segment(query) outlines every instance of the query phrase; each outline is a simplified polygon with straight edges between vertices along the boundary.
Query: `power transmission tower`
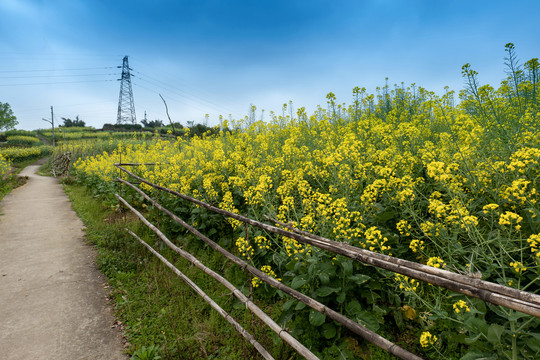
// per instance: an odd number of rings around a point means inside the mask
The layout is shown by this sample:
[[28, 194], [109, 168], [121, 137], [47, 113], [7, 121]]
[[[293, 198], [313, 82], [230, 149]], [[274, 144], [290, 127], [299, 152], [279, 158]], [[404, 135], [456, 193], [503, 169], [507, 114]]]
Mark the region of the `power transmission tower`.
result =
[[122, 74], [121, 79], [117, 79], [121, 81], [119, 99], [118, 105], [117, 124], [128, 123], [135, 124], [136, 122], [135, 108], [134, 104], [132, 87], [131, 82], [131, 75], [130, 73], [131, 69], [128, 64], [128, 56], [123, 57]]

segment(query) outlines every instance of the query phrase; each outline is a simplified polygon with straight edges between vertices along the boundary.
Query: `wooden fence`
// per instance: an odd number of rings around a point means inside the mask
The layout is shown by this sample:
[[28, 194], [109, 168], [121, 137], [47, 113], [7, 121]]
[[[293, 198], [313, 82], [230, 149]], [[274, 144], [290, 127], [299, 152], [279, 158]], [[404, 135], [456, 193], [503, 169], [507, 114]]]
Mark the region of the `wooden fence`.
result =
[[[309, 245], [351, 258], [362, 263], [397, 273], [495, 304], [522, 312], [540, 318], [540, 295], [527, 292], [444, 270], [370, 251], [308, 233], [268, 217], [266, 219], [280, 226], [269, 225], [253, 219], [221, 209], [186, 195], [153, 183], [128, 170], [123, 166], [136, 166], [141, 164], [127, 163], [114, 164], [119, 170], [120, 176], [115, 180], [133, 189], [159, 210], [163, 212], [214, 249], [249, 273], [328, 317], [359, 336], [401, 359], [421, 359], [420, 357], [402, 348], [381, 336], [330, 308], [271, 277], [226, 250], [154, 200], [131, 182], [121, 178], [123, 173], [136, 180], [138, 185], [142, 183], [195, 204], [208, 210], [276, 234], [288, 237]], [[301, 355], [308, 359], [318, 358], [275, 322], [240, 291], [224, 278], [207, 267], [192, 255], [175, 245], [155, 226], [118, 194], [117, 199], [128, 208], [170, 248], [225, 286], [258, 317]], [[244, 329], [189, 279], [135, 234], [128, 230], [131, 234], [178, 275], [236, 328], [257, 350], [266, 359], [272, 359], [271, 355]]]

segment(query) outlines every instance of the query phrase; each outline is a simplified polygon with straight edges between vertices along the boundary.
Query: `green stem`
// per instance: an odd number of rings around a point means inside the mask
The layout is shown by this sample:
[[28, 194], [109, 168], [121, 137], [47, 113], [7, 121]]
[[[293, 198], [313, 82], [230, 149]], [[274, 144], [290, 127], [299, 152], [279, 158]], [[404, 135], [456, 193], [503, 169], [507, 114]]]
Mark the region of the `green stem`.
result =
[[[515, 321], [510, 321], [510, 325], [512, 336], [512, 360], [517, 360], [518, 358], [517, 338], [515, 326]], [[509, 313], [511, 314], [514, 312], [512, 311]]]

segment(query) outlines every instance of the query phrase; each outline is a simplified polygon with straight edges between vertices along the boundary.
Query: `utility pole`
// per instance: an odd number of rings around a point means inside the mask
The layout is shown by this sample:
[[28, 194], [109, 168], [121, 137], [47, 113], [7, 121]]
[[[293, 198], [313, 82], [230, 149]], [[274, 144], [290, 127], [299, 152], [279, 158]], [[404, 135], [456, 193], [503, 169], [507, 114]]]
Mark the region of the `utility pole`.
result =
[[123, 65], [117, 67], [122, 69], [122, 74], [121, 79], [117, 79], [121, 81], [120, 88], [118, 107], [117, 120], [117, 124], [127, 123], [136, 124], [136, 119], [132, 88], [131, 81], [131, 76], [130, 71], [133, 70], [129, 67], [128, 60], [128, 56], [123, 57]]
[[53, 152], [54, 154], [55, 146], [55, 140], [54, 123], [54, 119], [53, 106], [51, 106], [51, 120], [46, 119], [42, 118], [43, 121], [45, 121], [49, 122], [52, 126], [53, 144]]

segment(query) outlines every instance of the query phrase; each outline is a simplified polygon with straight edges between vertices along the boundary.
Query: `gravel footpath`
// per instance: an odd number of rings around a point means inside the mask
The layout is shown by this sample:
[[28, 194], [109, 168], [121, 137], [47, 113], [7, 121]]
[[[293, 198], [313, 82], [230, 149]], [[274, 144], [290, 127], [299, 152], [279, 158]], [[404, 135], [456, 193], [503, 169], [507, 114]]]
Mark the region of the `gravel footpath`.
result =
[[74, 360], [79, 359], [128, 359], [123, 350], [120, 330], [115, 327], [111, 307], [107, 304], [104, 277], [96, 268], [94, 262], [95, 251], [83, 241], [83, 224], [72, 209], [69, 201], [57, 179], [35, 175], [40, 165], [29, 165], [19, 175], [29, 177], [28, 183], [7, 195], [0, 204], [0, 358], [5, 360], [36, 359]]

